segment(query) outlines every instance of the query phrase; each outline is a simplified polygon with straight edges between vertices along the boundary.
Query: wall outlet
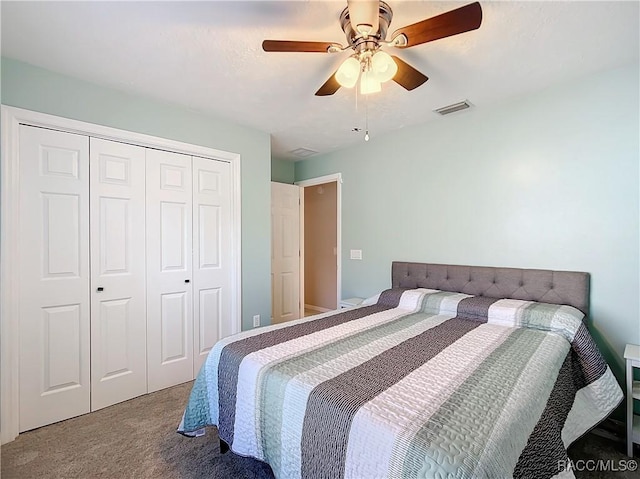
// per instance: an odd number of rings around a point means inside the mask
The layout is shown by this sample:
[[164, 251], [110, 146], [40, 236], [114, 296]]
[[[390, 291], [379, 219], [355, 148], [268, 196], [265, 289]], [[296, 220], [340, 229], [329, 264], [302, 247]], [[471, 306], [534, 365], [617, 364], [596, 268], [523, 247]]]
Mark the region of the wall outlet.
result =
[[260, 325], [260, 315], [258, 314], [253, 316], [253, 327], [259, 327]]

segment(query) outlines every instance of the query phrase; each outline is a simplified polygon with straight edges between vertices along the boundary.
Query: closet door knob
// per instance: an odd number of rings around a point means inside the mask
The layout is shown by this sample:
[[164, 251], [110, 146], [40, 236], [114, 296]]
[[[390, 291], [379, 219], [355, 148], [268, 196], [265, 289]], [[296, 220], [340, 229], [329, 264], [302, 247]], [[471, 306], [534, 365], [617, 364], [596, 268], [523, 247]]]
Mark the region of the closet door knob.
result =
[[104, 288], [102, 287], [98, 287], [96, 291], [99, 292], [105, 291], [104, 290]]
[[187, 279], [183, 282], [188, 283], [190, 283], [190, 281], [191, 280]]

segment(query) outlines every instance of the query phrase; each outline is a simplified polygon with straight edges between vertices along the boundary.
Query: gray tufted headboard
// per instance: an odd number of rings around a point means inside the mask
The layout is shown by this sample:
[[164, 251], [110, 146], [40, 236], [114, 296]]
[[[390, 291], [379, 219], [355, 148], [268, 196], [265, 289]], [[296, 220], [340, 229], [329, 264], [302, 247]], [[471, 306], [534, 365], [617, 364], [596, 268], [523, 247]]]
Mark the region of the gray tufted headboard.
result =
[[530, 269], [469, 266], [404, 262], [392, 262], [392, 287], [411, 288], [421, 287], [500, 299], [505, 298], [569, 305], [578, 308], [588, 317], [590, 280], [589, 273]]

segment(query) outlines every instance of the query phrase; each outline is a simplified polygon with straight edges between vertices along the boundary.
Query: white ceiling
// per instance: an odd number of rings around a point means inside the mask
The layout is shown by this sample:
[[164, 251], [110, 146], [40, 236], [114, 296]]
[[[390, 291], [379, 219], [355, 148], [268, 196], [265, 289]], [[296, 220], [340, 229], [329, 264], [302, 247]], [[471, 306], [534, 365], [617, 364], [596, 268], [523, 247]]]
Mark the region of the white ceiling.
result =
[[[357, 104], [353, 90], [340, 89], [334, 96], [318, 97], [313, 95], [348, 54], [266, 53], [261, 50], [262, 39], [316, 40], [346, 43], [338, 18], [347, 1], [110, 2], [11, 2], [2, 0], [2, 55], [95, 83], [211, 114], [270, 133], [274, 157], [296, 159], [289, 151], [302, 147], [324, 153], [362, 141], [362, 134], [350, 131], [365, 124], [363, 98]], [[517, 2], [482, 2], [483, 20], [481, 29], [394, 53], [430, 77], [429, 81], [410, 93], [392, 82], [383, 85], [383, 92], [368, 96], [369, 127], [372, 136], [411, 125], [441, 119], [431, 110], [465, 99], [480, 108], [557, 83], [591, 75], [601, 70], [639, 62], [639, 2], [575, 2], [569, 1]], [[472, 1], [388, 1], [394, 12], [390, 31], [466, 4]]]

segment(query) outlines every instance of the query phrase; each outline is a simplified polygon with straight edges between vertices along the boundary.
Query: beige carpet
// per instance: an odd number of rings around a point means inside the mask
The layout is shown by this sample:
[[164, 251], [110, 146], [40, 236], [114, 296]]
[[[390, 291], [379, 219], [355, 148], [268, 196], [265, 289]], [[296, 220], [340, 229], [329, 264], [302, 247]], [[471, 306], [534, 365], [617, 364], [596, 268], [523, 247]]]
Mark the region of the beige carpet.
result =
[[[184, 437], [175, 432], [188, 398], [192, 383], [181, 385], [119, 404], [96, 412], [21, 434], [16, 440], [2, 447], [2, 479], [61, 478], [177, 478], [248, 479], [274, 479], [270, 468], [261, 462], [229, 453], [220, 456], [216, 428], [210, 428], [205, 436], [193, 439]], [[572, 445], [569, 452], [573, 461], [595, 459], [617, 461], [626, 459], [623, 444], [589, 434]], [[616, 478], [639, 479], [638, 472], [575, 471], [577, 479]]]
[[257, 461], [230, 454], [220, 455], [217, 433], [213, 427], [203, 437], [187, 438], [175, 432], [180, 420], [192, 386], [191, 382], [138, 398], [89, 414], [21, 434], [15, 441], [2, 446], [2, 479], [61, 478], [212, 478], [220, 479], [237, 478], [257, 479], [273, 477], [269, 467]]

